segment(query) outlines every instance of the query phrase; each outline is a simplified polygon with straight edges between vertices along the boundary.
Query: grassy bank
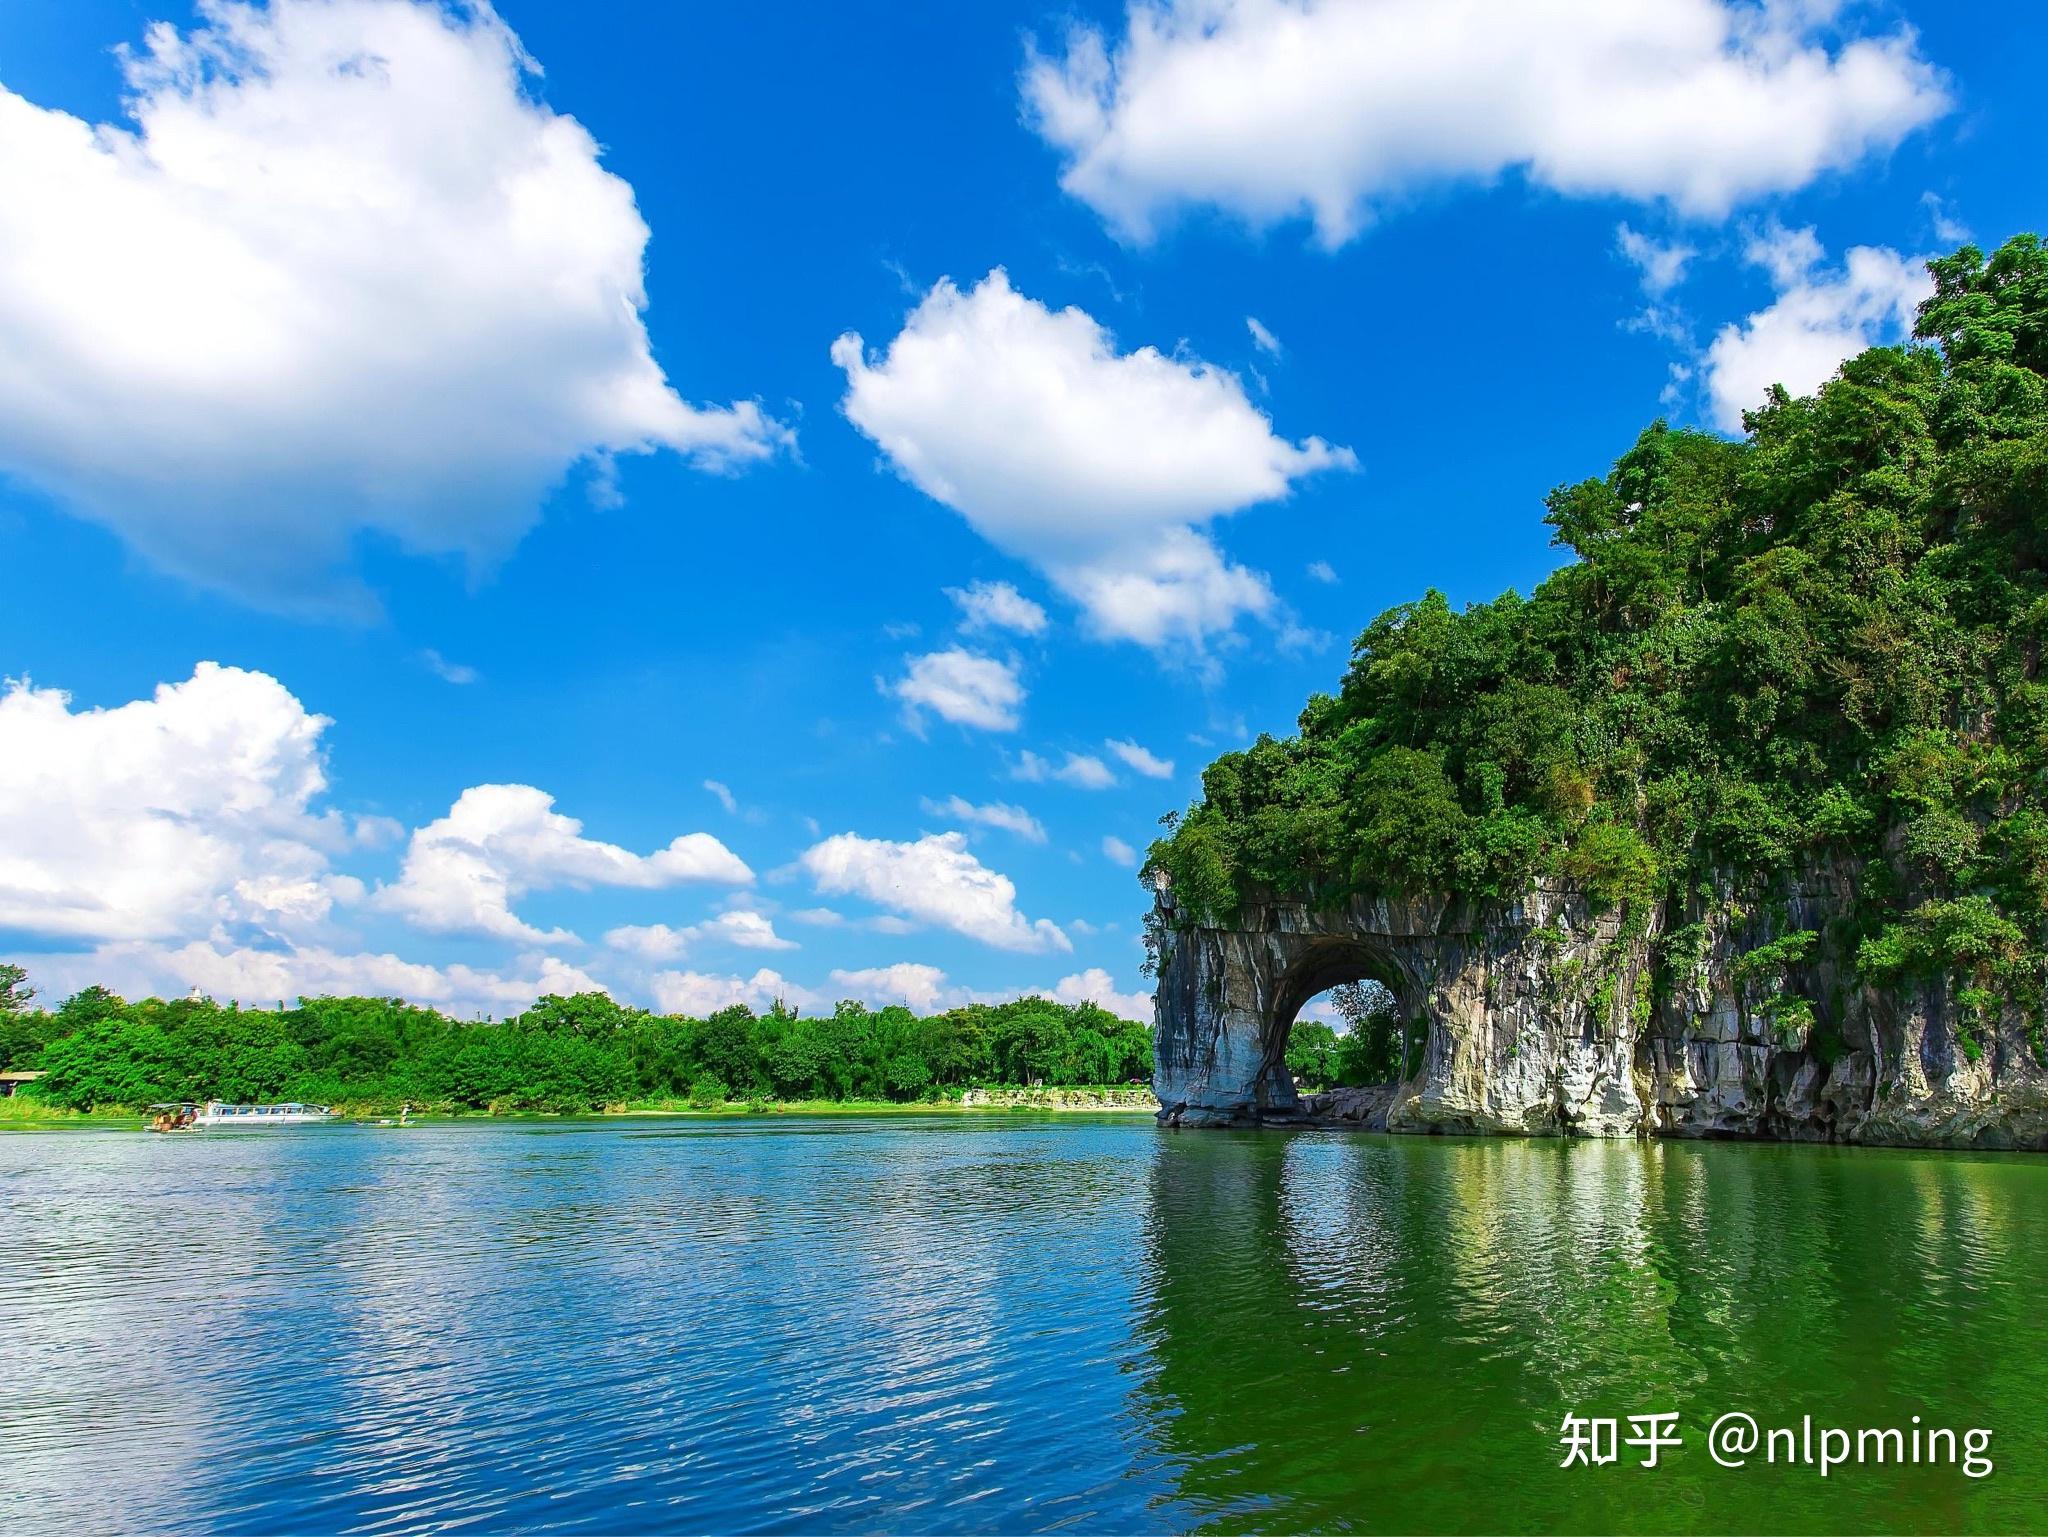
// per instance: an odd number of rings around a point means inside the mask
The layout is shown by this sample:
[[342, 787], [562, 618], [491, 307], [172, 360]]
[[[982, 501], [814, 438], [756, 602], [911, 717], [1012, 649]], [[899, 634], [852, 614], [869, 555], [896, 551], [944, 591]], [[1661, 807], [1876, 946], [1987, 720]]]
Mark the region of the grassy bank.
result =
[[139, 1128], [144, 1112], [118, 1107], [102, 1107], [87, 1111], [75, 1111], [49, 1105], [26, 1095], [17, 1094], [0, 1100], [0, 1131], [75, 1128]]

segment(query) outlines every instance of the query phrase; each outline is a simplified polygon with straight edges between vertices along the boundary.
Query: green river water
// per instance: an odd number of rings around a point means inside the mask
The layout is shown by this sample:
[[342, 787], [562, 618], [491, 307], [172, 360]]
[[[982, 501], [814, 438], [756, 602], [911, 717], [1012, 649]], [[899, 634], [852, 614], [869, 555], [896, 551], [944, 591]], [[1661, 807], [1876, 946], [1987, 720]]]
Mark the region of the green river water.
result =
[[[1326, 1132], [1171, 1133], [1128, 1116], [995, 1116], [493, 1124], [154, 1137], [107, 1131], [0, 1136], [0, 1323], [11, 1387], [0, 1399], [0, 1526], [7, 1530], [1364, 1531], [2036, 1531], [2048, 1526], [2048, 1158], [1784, 1146], [1387, 1138]], [[1990, 1431], [1988, 1477], [1952, 1464], [1715, 1463], [1706, 1436], [1728, 1412], [1801, 1432], [1927, 1427]], [[1677, 1413], [1679, 1444], [1650, 1467], [1625, 1443], [1611, 1465], [1564, 1467], [1564, 1418]]]

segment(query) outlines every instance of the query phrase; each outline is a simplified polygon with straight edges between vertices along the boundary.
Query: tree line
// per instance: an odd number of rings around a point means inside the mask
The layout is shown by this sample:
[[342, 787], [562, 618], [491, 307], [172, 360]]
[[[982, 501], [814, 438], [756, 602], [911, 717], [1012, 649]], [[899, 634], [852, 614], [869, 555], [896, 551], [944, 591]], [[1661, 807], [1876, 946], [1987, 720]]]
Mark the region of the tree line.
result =
[[[1741, 440], [1654, 422], [1604, 476], [1558, 487], [1547, 499], [1553, 541], [1577, 556], [1533, 590], [1455, 609], [1438, 591], [1384, 613], [1362, 631], [1338, 691], [1311, 696], [1291, 737], [1263, 737], [1207, 767], [1199, 798], [1151, 848], [1145, 876], [1170, 882], [1180, 923], [1227, 916], [1255, 893], [1334, 903], [1357, 893], [1430, 893], [1513, 899], [1541, 876], [1563, 881], [1636, 926], [1661, 905], [1670, 966], [1682, 969], [1705, 903], [1771, 901], [1798, 872], [1825, 869], [1852, 896], [1815, 941], [1864, 987], [1942, 986], [1957, 1005], [1962, 1051], [2007, 1008], [2038, 1022], [2048, 961], [2048, 579], [2048, 248], [2023, 234], [1989, 255], [1971, 245], [1929, 264], [1934, 286], [1908, 345], [1865, 350], [1809, 398], [1777, 390], [1748, 416]], [[1784, 1021], [1825, 1053], [1829, 1003], [1783, 997]]]
[[633, 1101], [933, 1101], [975, 1086], [1107, 1085], [1151, 1078], [1150, 1029], [1090, 1003], [1064, 1004], [1036, 996], [919, 1016], [906, 1007], [843, 1002], [829, 1013], [804, 1014], [777, 1004], [761, 1014], [738, 1004], [700, 1018], [659, 1014], [622, 1005], [604, 993], [545, 997], [503, 1022], [469, 1023], [393, 998], [317, 997], [289, 1009], [246, 1009], [205, 998], [127, 1000], [101, 986], [88, 987], [49, 1010], [36, 1008], [21, 967], [0, 966], [0, 1069], [42, 1070], [30, 1092], [49, 1103], [72, 1109], [190, 1101], [398, 1104], [467, 1109], [574, 1111]]

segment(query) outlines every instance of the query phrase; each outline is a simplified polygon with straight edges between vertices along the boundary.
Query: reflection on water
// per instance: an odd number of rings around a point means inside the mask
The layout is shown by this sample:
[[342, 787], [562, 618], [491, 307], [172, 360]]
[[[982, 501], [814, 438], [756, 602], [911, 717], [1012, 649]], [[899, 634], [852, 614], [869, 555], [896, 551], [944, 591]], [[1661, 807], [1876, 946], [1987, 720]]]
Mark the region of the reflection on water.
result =
[[[2048, 1161], [1804, 1148], [1393, 1139], [1326, 1133], [1164, 1133], [1133, 1119], [978, 1118], [317, 1129], [172, 1138], [76, 1133], [0, 1137], [1, 1520], [10, 1531], [224, 1529], [1184, 1530], [2029, 1529], [2046, 1493]], [[1703, 1429], [1724, 1409], [1857, 1427], [1929, 1422], [1992, 1427], [1998, 1473], [1974, 1483], [1950, 1468], [1717, 1468], [1704, 1456]], [[1680, 1410], [1688, 1444], [1657, 1470], [1557, 1468], [1562, 1416]]]
[[[1147, 1217], [1143, 1411], [1172, 1451], [1188, 1524], [1219, 1530], [1796, 1530], [2037, 1529], [2048, 1485], [2041, 1408], [2048, 1390], [2048, 1293], [2038, 1260], [2048, 1239], [2048, 1166], [2022, 1159], [1743, 1145], [1526, 1142], [1222, 1134], [1160, 1150]], [[1717, 1467], [1705, 1455], [1704, 1430], [1721, 1412], [1740, 1409], [1769, 1424], [1906, 1427], [1917, 1412], [1929, 1423], [1993, 1428], [1997, 1474], [1974, 1482], [1952, 1468], [1855, 1468]], [[1563, 1416], [1675, 1411], [1688, 1445], [1657, 1467], [1558, 1468]]]

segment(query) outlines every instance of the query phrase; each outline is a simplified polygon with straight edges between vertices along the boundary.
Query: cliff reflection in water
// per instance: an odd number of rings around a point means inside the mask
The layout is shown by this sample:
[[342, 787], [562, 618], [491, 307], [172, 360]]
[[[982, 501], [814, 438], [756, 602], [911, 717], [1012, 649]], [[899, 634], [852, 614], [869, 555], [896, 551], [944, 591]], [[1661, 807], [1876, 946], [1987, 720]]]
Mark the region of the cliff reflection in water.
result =
[[[2030, 1526], [2043, 1490], [2040, 1405], [2048, 1391], [2039, 1254], [2048, 1238], [2047, 1169], [2026, 1160], [1744, 1144], [1533, 1142], [1211, 1132], [1166, 1138], [1154, 1155], [1145, 1236], [1150, 1281], [1139, 1300], [1150, 1354], [1135, 1399], [1174, 1471], [1189, 1523], [1216, 1530], [1963, 1529]], [[1992, 1428], [1998, 1474], [1973, 1481], [1951, 1467], [1853, 1467], [1715, 1466], [1704, 1442], [1714, 1417], [1738, 1408], [1768, 1425], [1909, 1426], [1911, 1422]], [[1685, 1446], [1647, 1470], [1627, 1445], [1618, 1467], [1560, 1469], [1565, 1414], [1622, 1416], [1677, 1410]]]

